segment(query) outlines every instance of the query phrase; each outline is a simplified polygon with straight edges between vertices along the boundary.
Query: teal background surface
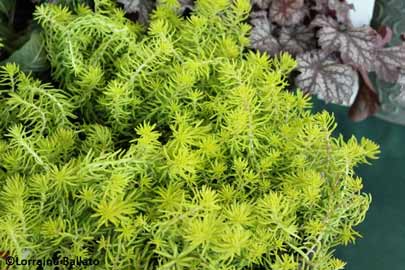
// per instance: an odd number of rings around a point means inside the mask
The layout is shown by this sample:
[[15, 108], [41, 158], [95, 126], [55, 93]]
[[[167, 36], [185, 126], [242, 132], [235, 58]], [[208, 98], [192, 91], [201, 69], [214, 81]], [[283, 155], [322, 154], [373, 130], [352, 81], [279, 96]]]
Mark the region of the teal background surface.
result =
[[338, 125], [335, 134], [342, 134], [347, 139], [354, 135], [358, 138], [367, 137], [380, 145], [381, 152], [379, 160], [372, 161], [372, 165], [359, 166], [355, 172], [363, 178], [364, 190], [372, 195], [372, 203], [368, 213], [366, 219], [357, 229], [364, 237], [357, 239], [355, 244], [337, 248], [336, 256], [347, 262], [346, 270], [405, 270], [405, 126], [398, 125], [373, 117], [359, 123], [352, 122], [347, 115], [348, 108], [325, 103], [313, 97], [315, 112], [326, 110], [334, 114]]
[[[401, 34], [405, 32], [405, 0], [376, 0], [373, 17], [371, 24], [375, 29], [379, 29], [382, 26], [389, 26], [393, 32], [393, 38], [389, 46], [396, 46], [402, 44]], [[381, 80], [377, 80], [375, 74], [372, 74], [371, 78], [379, 95], [379, 99], [381, 103], [381, 109], [377, 116], [381, 118], [392, 122], [404, 124], [405, 126], [405, 94], [404, 89], [397, 84], [387, 83]], [[401, 269], [405, 270], [405, 266]]]

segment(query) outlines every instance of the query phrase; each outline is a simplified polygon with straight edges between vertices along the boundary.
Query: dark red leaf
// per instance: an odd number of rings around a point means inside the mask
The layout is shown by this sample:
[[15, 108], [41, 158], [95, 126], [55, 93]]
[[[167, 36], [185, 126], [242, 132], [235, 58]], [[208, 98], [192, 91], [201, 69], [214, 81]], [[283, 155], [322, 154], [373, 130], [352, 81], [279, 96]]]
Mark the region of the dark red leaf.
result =
[[360, 72], [360, 87], [359, 92], [354, 103], [351, 107], [349, 111], [349, 116], [352, 120], [357, 122], [362, 121], [378, 112], [381, 104], [380, 104], [378, 96], [370, 80], [366, 71], [362, 70]]
[[386, 26], [381, 26], [377, 31], [378, 35], [379, 34], [377, 46], [378, 48], [382, 48], [390, 42], [392, 38], [393, 33], [390, 27]]

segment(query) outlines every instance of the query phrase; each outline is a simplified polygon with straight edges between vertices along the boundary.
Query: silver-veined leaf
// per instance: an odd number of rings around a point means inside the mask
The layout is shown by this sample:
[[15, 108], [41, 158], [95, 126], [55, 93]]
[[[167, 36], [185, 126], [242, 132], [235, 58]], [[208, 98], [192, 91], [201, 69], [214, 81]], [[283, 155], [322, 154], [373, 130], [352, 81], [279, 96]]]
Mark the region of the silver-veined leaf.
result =
[[331, 18], [323, 16], [318, 16], [312, 23], [313, 26], [321, 27], [317, 34], [319, 43], [322, 49], [329, 51], [336, 51], [340, 52], [342, 60], [347, 64], [349, 64], [369, 70], [375, 59], [375, 46], [377, 43], [378, 36], [377, 32], [368, 26], [360, 27], [352, 27], [348, 25], [340, 24]]
[[299, 54], [314, 48], [316, 44], [315, 39], [315, 35], [313, 29], [310, 28], [303, 25], [291, 27], [285, 27], [281, 28], [279, 35], [279, 41], [281, 46], [283, 50], [295, 55]]
[[298, 69], [301, 73], [296, 79], [297, 85], [303, 90], [316, 95], [327, 102], [330, 102], [347, 106], [352, 104], [357, 94], [358, 88], [358, 74], [348, 65], [339, 64], [335, 59], [320, 51], [311, 51], [303, 54], [297, 57]]
[[262, 11], [260, 12], [253, 12], [251, 15], [251, 23], [253, 26], [250, 36], [251, 44], [252, 48], [256, 49], [262, 52], [266, 52], [270, 55], [275, 55], [280, 51], [280, 47], [278, 42], [276, 38], [272, 34], [272, 30], [273, 26], [267, 15], [267, 12]]
[[405, 47], [403, 44], [402, 46], [398, 46], [386, 48], [378, 49], [376, 55], [376, 61], [374, 62], [373, 69], [376, 73], [379, 79], [389, 82], [394, 82], [398, 81], [400, 73], [400, 69], [405, 69]]
[[306, 8], [304, 8], [304, 0], [274, 0], [271, 5], [270, 10], [270, 17], [272, 21], [280, 25], [285, 26], [298, 24], [302, 21], [306, 14]]

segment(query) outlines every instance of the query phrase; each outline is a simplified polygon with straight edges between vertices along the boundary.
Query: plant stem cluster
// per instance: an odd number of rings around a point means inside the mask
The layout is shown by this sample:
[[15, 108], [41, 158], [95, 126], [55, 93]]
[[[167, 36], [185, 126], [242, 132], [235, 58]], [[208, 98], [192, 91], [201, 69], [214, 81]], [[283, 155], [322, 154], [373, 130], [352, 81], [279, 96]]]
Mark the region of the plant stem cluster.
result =
[[21, 258], [49, 258], [61, 256], [97, 259], [101, 262], [97, 269], [218, 269], [331, 270], [342, 269], [344, 263], [333, 257], [333, 247], [352, 242], [359, 235], [352, 228], [363, 221], [371, 199], [369, 195], [362, 193], [362, 180], [354, 174], [354, 166], [376, 158], [378, 146], [366, 139], [345, 141], [330, 135], [335, 127], [333, 116], [325, 112], [310, 114], [311, 101], [300, 92], [293, 94], [286, 91], [288, 73], [295, 67], [295, 62], [287, 53], [271, 60], [266, 54], [246, 52], [250, 27], [244, 23], [251, 7], [248, 0], [199, 0], [190, 18], [177, 17], [178, 2], [171, 0], [161, 1], [154, 13], [148, 30], [128, 20], [109, 0], [97, 0], [94, 11], [82, 5], [73, 11], [51, 4], [38, 6], [35, 17], [44, 29], [47, 52], [58, 89], [48, 83], [43, 83], [20, 71], [18, 65], [10, 64], [1, 67], [0, 78], [0, 165], [0, 250]]

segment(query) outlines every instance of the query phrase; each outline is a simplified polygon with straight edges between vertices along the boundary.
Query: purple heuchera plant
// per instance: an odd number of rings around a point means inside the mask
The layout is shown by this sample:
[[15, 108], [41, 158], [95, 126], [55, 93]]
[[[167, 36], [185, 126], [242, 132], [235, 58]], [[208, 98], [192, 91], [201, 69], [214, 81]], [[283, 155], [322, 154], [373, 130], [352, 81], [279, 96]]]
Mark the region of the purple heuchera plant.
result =
[[376, 30], [368, 26], [354, 27], [349, 19], [349, 11], [355, 7], [344, 0], [251, 0], [253, 6], [250, 21], [253, 26], [251, 34], [252, 48], [274, 55], [286, 50], [297, 58], [299, 75], [295, 79], [296, 85], [307, 93], [314, 94], [328, 102], [351, 106], [349, 114], [353, 120], [362, 120], [377, 112], [380, 104], [375, 90], [369, 78], [369, 72], [375, 72], [378, 78], [385, 81], [394, 83], [399, 80], [401, 70], [405, 70], [405, 46], [386, 47], [392, 37], [392, 30], [388, 27], [382, 27]]

